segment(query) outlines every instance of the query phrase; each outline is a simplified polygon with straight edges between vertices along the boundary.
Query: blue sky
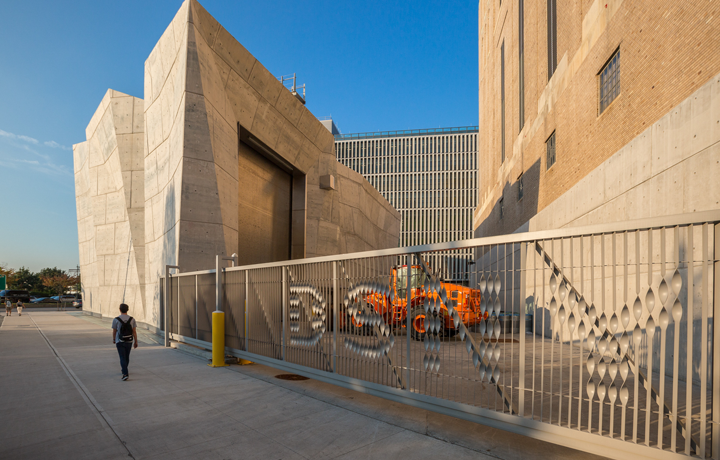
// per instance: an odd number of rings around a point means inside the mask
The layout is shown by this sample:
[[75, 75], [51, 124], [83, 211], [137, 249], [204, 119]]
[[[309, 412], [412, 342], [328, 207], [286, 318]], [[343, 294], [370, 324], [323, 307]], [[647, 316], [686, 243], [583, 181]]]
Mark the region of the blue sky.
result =
[[[35, 271], [47, 266], [69, 269], [78, 263], [77, 230], [71, 145], [85, 140], [84, 129], [108, 88], [143, 98], [143, 71], [146, 58], [182, 2], [161, 0], [112, 2], [103, 0], [65, 2], [25, 0], [0, 3], [0, 88], [0, 261], [14, 267], [26, 266]], [[477, 125], [477, 1], [352, 2], [336, 1], [234, 1], [204, 0], [202, 5], [276, 76], [298, 73], [298, 83], [307, 85], [307, 107], [318, 117], [332, 116], [342, 133]]]

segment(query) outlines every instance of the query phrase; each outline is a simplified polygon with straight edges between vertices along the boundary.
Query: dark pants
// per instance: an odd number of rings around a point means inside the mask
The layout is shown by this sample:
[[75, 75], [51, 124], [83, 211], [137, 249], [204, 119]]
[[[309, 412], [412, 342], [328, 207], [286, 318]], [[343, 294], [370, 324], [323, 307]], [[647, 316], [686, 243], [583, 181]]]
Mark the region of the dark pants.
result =
[[130, 353], [132, 348], [133, 344], [132, 342], [117, 342], [116, 344], [119, 356], [123, 375], [129, 375], [128, 369]]

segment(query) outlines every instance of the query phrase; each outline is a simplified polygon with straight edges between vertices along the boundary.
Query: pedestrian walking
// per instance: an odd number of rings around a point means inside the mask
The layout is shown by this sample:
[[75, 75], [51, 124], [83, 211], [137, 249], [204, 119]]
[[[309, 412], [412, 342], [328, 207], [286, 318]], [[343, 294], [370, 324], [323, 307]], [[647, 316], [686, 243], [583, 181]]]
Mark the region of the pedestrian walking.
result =
[[5, 306], [6, 312], [6, 316], [11, 316], [12, 304], [13, 303], [9, 300], [6, 300]]
[[122, 380], [125, 381], [129, 379], [129, 373], [128, 369], [130, 353], [132, 348], [137, 348], [138, 344], [136, 329], [136, 320], [127, 314], [129, 307], [125, 304], [121, 304], [119, 308], [121, 314], [113, 320], [112, 326], [113, 336], [113, 343], [116, 344], [120, 360], [122, 375]]
[[17, 309], [19, 316], [22, 316], [22, 313], [24, 306], [23, 302], [20, 300], [18, 300], [17, 305]]

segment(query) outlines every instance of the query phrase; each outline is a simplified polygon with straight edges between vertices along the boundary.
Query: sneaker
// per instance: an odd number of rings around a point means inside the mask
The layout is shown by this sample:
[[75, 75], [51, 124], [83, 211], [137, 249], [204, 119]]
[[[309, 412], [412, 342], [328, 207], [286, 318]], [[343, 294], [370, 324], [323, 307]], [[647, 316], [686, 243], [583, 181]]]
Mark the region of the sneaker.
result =
[[128, 380], [129, 376], [127, 375], [123, 375], [122, 378], [123, 382], [124, 381]]

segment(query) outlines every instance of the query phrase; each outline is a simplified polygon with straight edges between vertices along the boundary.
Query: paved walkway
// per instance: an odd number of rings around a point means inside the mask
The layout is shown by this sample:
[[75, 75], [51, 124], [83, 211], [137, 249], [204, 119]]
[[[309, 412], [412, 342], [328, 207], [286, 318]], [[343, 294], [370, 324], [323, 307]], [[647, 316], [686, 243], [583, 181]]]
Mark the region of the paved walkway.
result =
[[0, 458], [41, 459], [196, 459], [392, 458], [433, 459], [588, 459], [597, 457], [514, 434], [381, 399], [313, 380], [285, 381], [274, 378], [280, 371], [257, 365], [211, 369], [203, 359], [157, 345], [154, 337], [142, 334], [140, 347], [131, 354], [130, 381], [121, 381], [117, 355], [107, 320], [81, 316], [74, 312], [31, 312], [19, 317], [15, 312], [0, 325]]

